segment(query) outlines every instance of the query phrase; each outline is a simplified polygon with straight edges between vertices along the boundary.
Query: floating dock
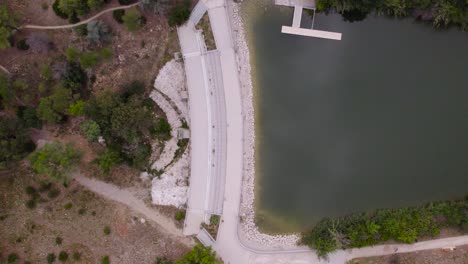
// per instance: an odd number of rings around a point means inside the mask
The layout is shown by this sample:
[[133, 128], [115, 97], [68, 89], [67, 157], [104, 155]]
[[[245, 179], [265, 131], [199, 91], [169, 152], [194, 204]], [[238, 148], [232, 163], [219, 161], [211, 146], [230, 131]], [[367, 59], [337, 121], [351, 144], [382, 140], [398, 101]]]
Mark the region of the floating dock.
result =
[[294, 11], [293, 20], [292, 26], [282, 26], [282, 33], [305, 36], [321, 38], [335, 40], [341, 40], [342, 34], [340, 33], [327, 31], [317, 30], [313, 29], [313, 21], [311, 29], [305, 28], [301, 28], [301, 22], [303, 9], [309, 9], [314, 10], [314, 17], [315, 15], [315, 0], [275, 0], [275, 4], [281, 6], [294, 7]]

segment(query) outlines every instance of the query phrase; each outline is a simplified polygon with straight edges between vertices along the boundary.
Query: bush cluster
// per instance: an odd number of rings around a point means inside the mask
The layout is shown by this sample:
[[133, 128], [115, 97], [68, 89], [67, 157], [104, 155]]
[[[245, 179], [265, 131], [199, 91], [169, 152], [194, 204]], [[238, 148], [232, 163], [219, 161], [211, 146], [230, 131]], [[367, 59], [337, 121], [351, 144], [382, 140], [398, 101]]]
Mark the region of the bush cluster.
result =
[[431, 203], [425, 206], [417, 207], [411, 207], [399, 209], [384, 209], [378, 210], [372, 213], [366, 213], [352, 214], [341, 218], [333, 219], [326, 218], [321, 221], [311, 230], [302, 234], [302, 243], [316, 250], [318, 255], [322, 257], [335, 250], [340, 249], [352, 248], [370, 246], [390, 240], [406, 243], [412, 243], [424, 236], [437, 236], [441, 227], [454, 227], [462, 229], [464, 232], [468, 231], [468, 215], [466, 211], [468, 207], [468, 199], [452, 201]]
[[351, 21], [356, 21], [363, 20], [369, 13], [374, 12], [386, 14], [390, 16], [397, 17], [415, 16], [418, 19], [431, 21], [435, 27], [445, 27], [451, 25], [456, 25], [460, 27], [464, 30], [468, 28], [468, 3], [464, 1], [438, 0], [401, 0], [395, 1], [377, 0], [373, 1], [349, 0], [317, 0], [316, 5], [318, 10], [325, 11], [335, 10], [341, 14], [345, 20]]
[[140, 81], [134, 81], [123, 87], [122, 93], [117, 93], [110, 91], [106, 91], [101, 94], [90, 99], [86, 105], [85, 110], [85, 115], [99, 126], [100, 131], [106, 142], [108, 150], [100, 155], [97, 162], [104, 172], [108, 172], [112, 166], [122, 161], [126, 161], [132, 166], [139, 168], [143, 168], [147, 165], [151, 150], [150, 141], [152, 137], [151, 131], [155, 128], [157, 124], [154, 111], [155, 103], [147, 99], [144, 93], [146, 87]]
[[169, 15], [168, 22], [170, 26], [179, 26], [183, 24], [189, 19], [190, 15], [190, 5], [191, 5], [190, 1], [186, 0], [181, 3], [178, 3], [170, 10]]

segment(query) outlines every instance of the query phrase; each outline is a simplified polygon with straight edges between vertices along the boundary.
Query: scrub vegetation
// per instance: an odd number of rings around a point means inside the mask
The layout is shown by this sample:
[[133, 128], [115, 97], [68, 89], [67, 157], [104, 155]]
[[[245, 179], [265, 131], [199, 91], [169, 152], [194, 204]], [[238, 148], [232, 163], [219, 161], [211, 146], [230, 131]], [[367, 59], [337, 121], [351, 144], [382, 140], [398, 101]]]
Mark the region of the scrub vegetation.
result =
[[453, 25], [458, 26], [463, 30], [468, 29], [468, 2], [463, 0], [317, 0], [317, 10], [329, 12], [327, 11], [335, 10], [342, 15], [345, 20], [352, 22], [362, 20], [369, 14], [373, 12], [380, 14], [385, 14], [394, 17], [402, 17], [413, 16], [419, 20], [431, 22], [436, 28], [445, 27]]
[[[25, 25], [58, 26], [78, 22], [119, 4], [126, 5], [139, 2], [135, 0], [50, 0], [46, 1], [24, 0], [0, 1], [0, 128], [0, 237], [5, 238], [0, 241], [0, 264], [9, 261], [20, 263], [52, 263], [80, 261], [86, 263], [115, 262], [119, 259], [126, 263], [153, 263], [158, 257], [174, 263], [190, 250], [179, 240], [165, 235], [151, 225], [138, 224], [128, 208], [101, 199], [83, 189], [71, 177], [76, 168], [83, 176], [103, 179], [117, 185], [146, 191], [150, 183], [139, 178], [140, 173], [158, 158], [167, 140], [173, 137], [166, 115], [149, 96], [155, 76], [163, 66], [179, 49], [176, 29], [169, 25], [169, 12], [183, 1], [144, 0], [133, 8], [104, 13], [96, 20], [68, 29], [41, 30], [21, 27]], [[133, 254], [119, 254], [133, 250]], [[115, 243], [108, 244], [109, 238]]]
[[301, 242], [316, 250], [318, 255], [322, 257], [326, 257], [328, 253], [339, 249], [356, 248], [374, 245], [388, 241], [394, 241], [406, 243], [414, 243], [421, 239], [431, 237], [437, 236], [442, 228], [455, 228], [464, 233], [468, 232], [468, 196], [463, 200], [446, 201], [430, 203], [424, 206], [418, 207], [411, 207], [399, 209], [384, 209], [378, 210], [372, 213], [366, 213], [352, 214], [341, 218], [333, 219], [326, 218], [321, 221], [311, 230], [302, 234], [302, 238]]

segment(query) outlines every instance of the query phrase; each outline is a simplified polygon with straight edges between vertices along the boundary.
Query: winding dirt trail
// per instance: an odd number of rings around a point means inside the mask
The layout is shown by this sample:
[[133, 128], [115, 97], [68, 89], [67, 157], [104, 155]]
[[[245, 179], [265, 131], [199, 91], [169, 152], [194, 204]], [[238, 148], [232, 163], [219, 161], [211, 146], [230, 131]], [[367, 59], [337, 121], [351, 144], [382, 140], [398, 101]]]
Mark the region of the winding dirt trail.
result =
[[193, 246], [193, 242], [188, 238], [183, 236], [182, 230], [177, 228], [172, 220], [153, 209], [149, 208], [142, 200], [135, 197], [129, 190], [121, 189], [114, 185], [97, 180], [89, 178], [77, 173], [73, 177], [77, 182], [91, 191], [107, 199], [115, 201], [126, 205], [135, 211], [143, 215], [148, 219], [153, 221], [161, 227], [163, 232], [178, 238], [180, 242], [188, 246]]
[[10, 73], [6, 68], [1, 65], [0, 64], [0, 69], [9, 75], [10, 75]]
[[83, 21], [73, 24], [55, 26], [51, 26], [31, 25], [24, 25], [19, 28], [22, 29], [42, 29], [46, 30], [63, 29], [71, 28], [82, 25], [86, 24], [95, 19], [106, 13], [111, 12], [116, 10], [127, 9], [138, 5], [140, 3], [138, 2], [135, 3], [130, 5], [122, 6], [115, 7], [107, 9]]

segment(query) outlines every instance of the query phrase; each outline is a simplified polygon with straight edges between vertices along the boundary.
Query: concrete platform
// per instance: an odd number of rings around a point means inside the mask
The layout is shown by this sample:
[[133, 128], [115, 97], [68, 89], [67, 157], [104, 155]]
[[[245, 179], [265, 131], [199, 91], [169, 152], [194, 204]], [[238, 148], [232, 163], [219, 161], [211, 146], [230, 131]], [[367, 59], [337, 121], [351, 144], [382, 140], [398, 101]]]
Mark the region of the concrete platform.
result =
[[341, 33], [325, 31], [301, 28], [286, 26], [282, 26], [282, 28], [281, 32], [283, 33], [297, 35], [312, 37], [316, 37], [320, 38], [336, 40], [341, 40], [342, 35]]
[[288, 7], [301, 6], [304, 8], [309, 9], [315, 9], [315, 0], [275, 0], [275, 5], [286, 6]]

